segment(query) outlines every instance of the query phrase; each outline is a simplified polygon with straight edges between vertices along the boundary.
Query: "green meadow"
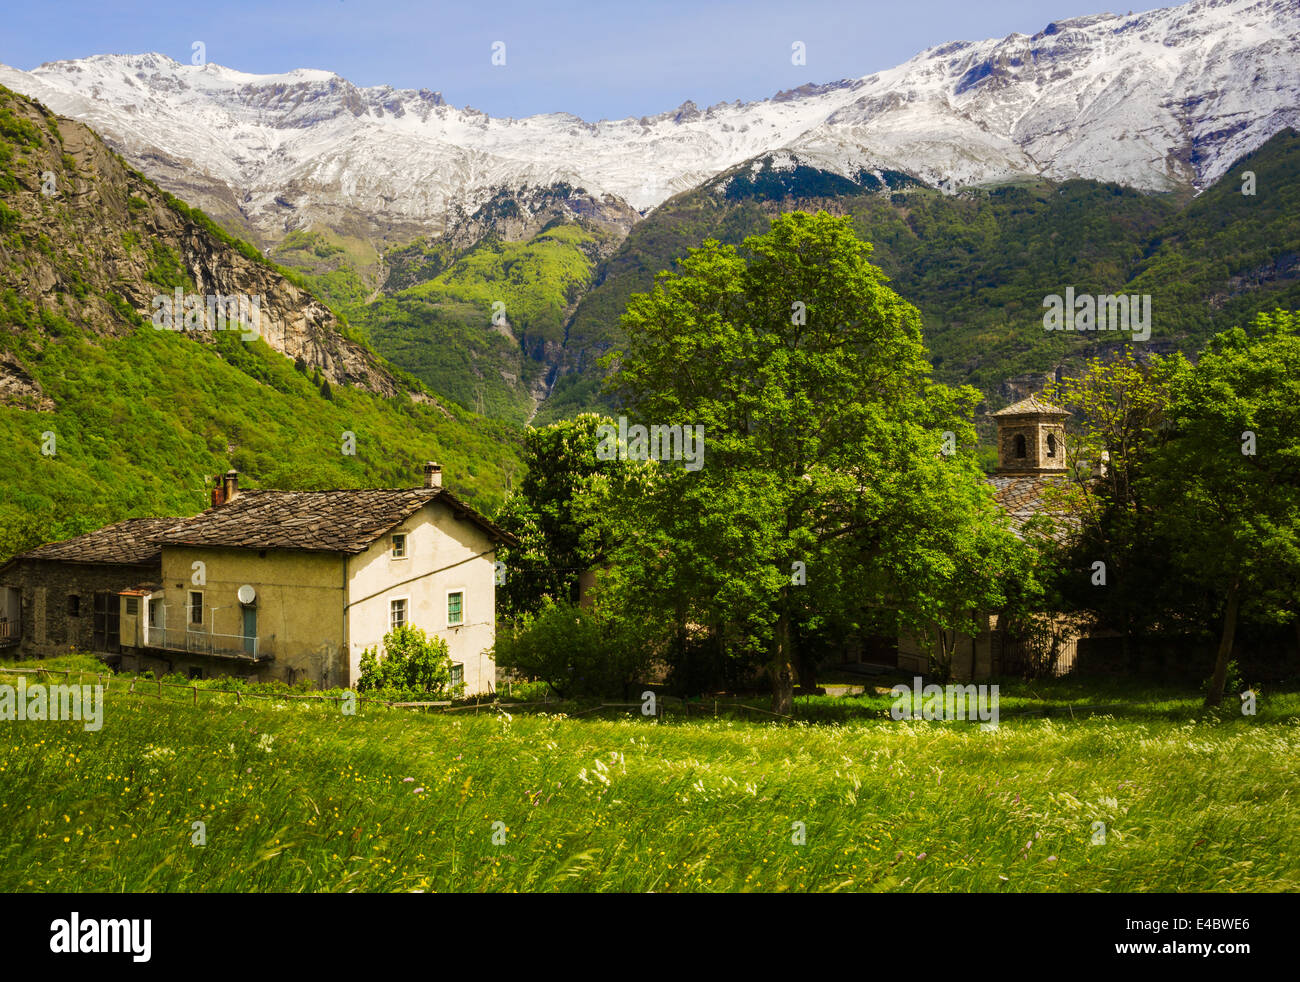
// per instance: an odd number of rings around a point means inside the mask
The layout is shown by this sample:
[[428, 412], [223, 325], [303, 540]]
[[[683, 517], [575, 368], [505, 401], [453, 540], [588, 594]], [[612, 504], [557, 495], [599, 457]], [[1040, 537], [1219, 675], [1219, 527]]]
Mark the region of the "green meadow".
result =
[[[1242, 716], [1235, 705], [1207, 714], [1196, 690], [1073, 682], [1005, 682], [995, 732], [964, 722], [893, 721], [889, 694], [797, 699], [795, 722], [776, 720], [733, 704], [695, 703], [689, 716], [672, 700], [663, 718], [643, 718], [638, 710], [557, 704], [430, 712], [362, 704], [349, 716], [336, 703], [201, 690], [166, 688], [116, 675], [106, 693], [102, 729], [88, 733], [81, 722], [0, 721], [0, 891], [1289, 891], [1300, 889], [1300, 690], [1260, 689], [1257, 716]], [[97, 664], [80, 657], [48, 663], [76, 670]], [[0, 669], [0, 683], [15, 685], [18, 676]]]

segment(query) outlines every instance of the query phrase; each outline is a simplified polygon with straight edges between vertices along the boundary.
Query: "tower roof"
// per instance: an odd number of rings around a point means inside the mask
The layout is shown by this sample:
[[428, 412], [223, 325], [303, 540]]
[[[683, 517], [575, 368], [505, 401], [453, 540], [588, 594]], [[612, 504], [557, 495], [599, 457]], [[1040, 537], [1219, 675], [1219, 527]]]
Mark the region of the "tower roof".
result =
[[1045, 402], [1032, 395], [1027, 398], [988, 415], [992, 417], [1005, 417], [1043, 415], [1065, 417], [1071, 415], [1069, 412]]

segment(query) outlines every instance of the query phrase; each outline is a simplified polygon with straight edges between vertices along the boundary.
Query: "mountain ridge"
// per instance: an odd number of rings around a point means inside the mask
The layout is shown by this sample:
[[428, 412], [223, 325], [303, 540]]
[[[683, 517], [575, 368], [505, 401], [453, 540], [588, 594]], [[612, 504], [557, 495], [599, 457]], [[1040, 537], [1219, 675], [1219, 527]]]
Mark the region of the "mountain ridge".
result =
[[91, 124], [151, 176], [224, 222], [253, 229], [263, 246], [315, 223], [397, 246], [432, 233], [457, 207], [468, 214], [484, 203], [494, 187], [565, 183], [619, 199], [642, 213], [746, 160], [781, 150], [795, 162], [846, 177], [863, 170], [899, 170], [929, 184], [982, 185], [1027, 178], [1104, 180], [1152, 191], [1205, 187], [1233, 161], [1287, 126], [1300, 126], [1300, 87], [1289, 68], [1300, 45], [1300, 11], [1292, 0], [1197, 0], [1132, 16], [1092, 15], [1055, 21], [1038, 34], [938, 44], [895, 67], [857, 78], [801, 86], [755, 102], [718, 103], [703, 111], [690, 102], [657, 115], [591, 123], [562, 112], [519, 118], [495, 118], [467, 107], [458, 109], [430, 89], [359, 88], [331, 71], [300, 69], [278, 75], [253, 75], [214, 65], [185, 66], [163, 55], [105, 56], [49, 63], [28, 73], [0, 66], [0, 82]]

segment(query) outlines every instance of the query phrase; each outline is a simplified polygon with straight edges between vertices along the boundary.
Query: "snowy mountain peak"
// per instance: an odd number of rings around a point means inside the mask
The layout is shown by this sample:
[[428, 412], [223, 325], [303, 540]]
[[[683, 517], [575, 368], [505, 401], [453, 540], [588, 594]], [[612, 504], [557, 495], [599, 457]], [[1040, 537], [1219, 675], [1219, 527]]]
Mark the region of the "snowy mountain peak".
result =
[[190, 66], [161, 54], [111, 55], [48, 63], [28, 73], [0, 66], [0, 82], [92, 126], [160, 183], [265, 240], [275, 241], [289, 229], [319, 222], [391, 241], [437, 229], [453, 214], [470, 214], [503, 187], [544, 187], [561, 182], [628, 202], [641, 211], [759, 156], [842, 174], [899, 172], [954, 187], [1041, 176], [1056, 179], [1086, 176], [1156, 191], [1205, 185], [1219, 177], [1233, 161], [1287, 126], [1300, 128], [1300, 4], [1293, 0], [1198, 0], [1136, 15], [1099, 14], [1054, 21], [1037, 34], [940, 44], [893, 68], [859, 78], [799, 86], [755, 103], [718, 103], [702, 111], [692, 100], [653, 116], [591, 123], [564, 112], [508, 120], [447, 104], [438, 91], [356, 86], [333, 72], [313, 68], [260, 76], [213, 64]]

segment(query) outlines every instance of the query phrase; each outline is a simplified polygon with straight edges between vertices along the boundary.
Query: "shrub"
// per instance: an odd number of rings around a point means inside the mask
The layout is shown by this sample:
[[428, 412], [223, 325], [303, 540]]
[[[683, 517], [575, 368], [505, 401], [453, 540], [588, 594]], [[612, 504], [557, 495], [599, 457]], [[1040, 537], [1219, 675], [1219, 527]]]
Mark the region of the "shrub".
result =
[[648, 657], [630, 625], [596, 609], [588, 609], [566, 602], [558, 603], [548, 600], [538, 613], [524, 615], [498, 632], [495, 653], [498, 666], [525, 676], [542, 679], [560, 698], [605, 695], [623, 695], [627, 685], [636, 680], [646, 667]]
[[382, 657], [377, 646], [364, 650], [360, 662], [360, 674], [357, 685], [358, 691], [390, 690], [410, 691], [436, 695], [450, 694], [451, 665], [446, 641], [436, 636], [429, 638], [421, 628], [407, 625], [395, 628], [384, 636]]

